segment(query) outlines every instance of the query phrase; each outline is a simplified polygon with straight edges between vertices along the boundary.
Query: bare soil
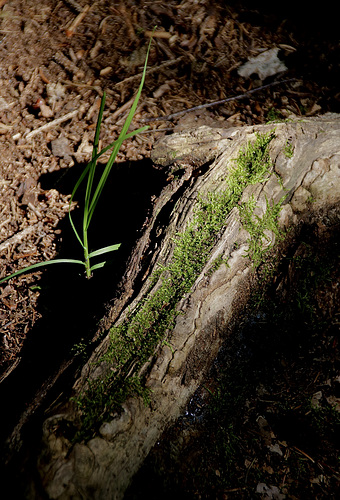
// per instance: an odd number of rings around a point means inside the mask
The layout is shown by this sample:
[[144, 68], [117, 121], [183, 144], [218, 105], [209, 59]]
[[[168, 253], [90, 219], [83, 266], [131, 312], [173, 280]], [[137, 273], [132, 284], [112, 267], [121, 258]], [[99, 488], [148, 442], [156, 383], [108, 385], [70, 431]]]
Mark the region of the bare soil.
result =
[[[103, 147], [117, 138], [139, 83], [150, 33], [157, 25], [148, 65], [148, 71], [142, 96], [133, 123], [133, 129], [141, 126], [143, 120], [166, 115], [202, 104], [239, 95], [276, 79], [293, 78], [297, 80], [260, 91], [249, 97], [183, 115], [173, 121], [150, 121], [150, 131], [126, 142], [120, 151], [112, 182], [106, 190], [93, 235], [94, 247], [123, 241], [125, 245], [111, 267], [89, 283], [74, 269], [47, 270], [22, 275], [0, 286], [0, 382], [6, 382], [29, 352], [30, 362], [21, 372], [36, 371], [36, 377], [27, 384], [32, 393], [73, 347], [97, 328], [97, 324], [105, 311], [103, 304], [113, 298], [127, 255], [137, 238], [152, 202], [167, 178], [152, 168], [149, 156], [154, 142], [166, 133], [202, 124], [221, 123], [231, 126], [264, 123], [272, 116], [285, 118], [291, 114], [309, 116], [330, 111], [339, 112], [339, 46], [334, 15], [326, 9], [320, 13], [297, 11], [289, 2], [280, 8], [261, 1], [256, 9], [251, 2], [218, 2], [189, 0], [161, 2], [113, 2], [102, 0], [92, 3], [85, 0], [0, 0], [0, 278], [24, 267], [59, 255], [77, 259], [79, 250], [68, 238], [73, 238], [67, 225], [70, 195], [79, 173], [91, 156], [91, 148], [100, 101], [104, 91], [108, 94], [101, 136]], [[256, 73], [246, 78], [239, 75], [237, 70], [247, 59], [273, 47], [279, 47], [279, 57], [288, 68], [283, 74], [270, 76], [263, 81]], [[4, 394], [12, 393], [9, 384]]]

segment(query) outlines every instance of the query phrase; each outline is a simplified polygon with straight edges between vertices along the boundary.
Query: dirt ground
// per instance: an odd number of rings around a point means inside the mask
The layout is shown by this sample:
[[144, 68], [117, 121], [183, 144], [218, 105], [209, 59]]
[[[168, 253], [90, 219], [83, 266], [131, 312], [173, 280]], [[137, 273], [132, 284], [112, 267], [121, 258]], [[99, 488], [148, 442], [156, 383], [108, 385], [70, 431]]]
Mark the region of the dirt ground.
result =
[[[148, 160], [153, 143], [164, 134], [202, 124], [221, 124], [229, 126], [264, 123], [271, 118], [285, 118], [291, 114], [309, 116], [340, 110], [339, 75], [339, 44], [333, 13], [297, 12], [289, 3], [275, 9], [266, 2], [258, 2], [256, 9], [251, 2], [227, 2], [202, 0], [122, 2], [75, 0], [0, 0], [0, 278], [28, 265], [54, 258], [61, 250], [67, 235], [63, 226], [73, 186], [62, 183], [65, 176], [82, 168], [91, 157], [91, 148], [100, 101], [104, 90], [108, 93], [100, 138], [103, 146], [113, 141], [119, 134], [138, 86], [151, 31], [157, 25], [149, 59], [147, 76], [132, 128], [139, 128], [143, 120], [164, 116], [196, 106], [239, 95], [262, 85], [278, 80], [294, 78], [295, 80], [267, 88], [248, 97], [201, 110], [186, 113], [173, 120], [150, 121], [150, 131], [125, 142], [118, 156], [118, 162], [134, 174], [134, 165], [141, 165]], [[43, 301], [41, 284], [45, 270], [17, 277], [0, 286], [0, 381], [5, 380], [18, 364], [26, 341], [35, 326], [52, 306]], [[136, 239], [148, 204], [166, 178], [158, 177], [148, 163], [140, 189], [145, 189], [144, 208], [140, 211], [139, 173], [136, 177], [136, 197], [128, 190], [129, 176], [124, 177], [127, 186], [121, 186], [136, 220], [130, 240]], [[239, 69], [250, 58], [275, 47], [286, 68], [278, 74], [240, 76]], [[114, 233], [116, 224], [106, 215], [101, 232]], [[117, 224], [128, 226], [130, 222], [124, 220], [124, 211], [118, 208]], [[67, 322], [72, 311], [58, 313]], [[97, 312], [89, 310], [90, 315], [95, 316]]]

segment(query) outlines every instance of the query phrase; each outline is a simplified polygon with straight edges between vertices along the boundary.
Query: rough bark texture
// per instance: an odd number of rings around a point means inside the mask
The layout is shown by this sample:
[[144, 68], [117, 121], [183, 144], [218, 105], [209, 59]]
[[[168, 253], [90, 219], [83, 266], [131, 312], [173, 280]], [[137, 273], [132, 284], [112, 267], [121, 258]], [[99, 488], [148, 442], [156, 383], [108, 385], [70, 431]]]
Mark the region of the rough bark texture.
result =
[[[49, 499], [121, 499], [132, 478], [166, 426], [176, 419], [200, 383], [223, 342], [232, 331], [256, 284], [251, 262], [245, 258], [248, 234], [241, 225], [238, 209], [234, 208], [229, 215], [204, 270], [198, 277], [191, 293], [180, 301], [177, 308], [182, 312], [169, 336], [172, 348], [163, 344], [149, 366], [147, 384], [153, 391], [151, 405], [146, 407], [138, 397], [125, 402], [123, 413], [100, 427], [99, 435], [86, 443], [72, 445], [62, 431], [68, 421], [76, 421], [76, 410], [68, 404], [62, 412], [48, 417], [43, 424], [43, 433], [37, 465], [38, 478], [30, 487], [27, 498], [39, 498], [37, 491], [42, 489]], [[144, 297], [148, 287], [148, 277], [157, 264], [166, 264], [171, 259], [174, 233], [183, 229], [192, 217], [198, 192], [218, 191], [240, 149], [253, 139], [255, 132], [267, 132], [275, 128], [275, 137], [270, 145], [270, 152], [276, 173], [281, 176], [285, 192], [274, 173], [264, 185], [249, 186], [242, 195], [245, 200], [252, 194], [257, 198], [260, 212], [266, 210], [266, 198], [279, 202], [284, 193], [288, 193], [280, 215], [280, 225], [284, 228], [294, 227], [306, 215], [325, 213], [330, 209], [336, 214], [340, 195], [340, 115], [331, 114], [321, 117], [263, 126], [226, 129], [202, 127], [190, 133], [170, 136], [162, 141], [159, 155], [155, 150], [153, 157], [155, 161], [162, 156], [162, 166], [168, 165], [175, 156], [167, 155], [170, 147], [177, 158], [191, 156], [188, 166], [180, 178], [171, 181], [157, 200], [152, 214], [130, 260], [119, 300], [114, 303], [108, 322], [123, 321], [128, 302], [131, 309]], [[84, 368], [74, 388], [77, 394], [86, 387], [88, 377], [94, 378], [107, 370], [107, 365], [93, 365], [106, 350], [109, 342], [107, 337], [100, 345]], [[218, 256], [228, 259], [229, 267], [222, 265], [212, 273], [207, 273]], [[284, 152], [288, 142], [293, 153], [291, 157]], [[209, 143], [202, 154], [202, 141], [208, 137]], [[177, 145], [179, 140], [186, 144], [187, 150]]]

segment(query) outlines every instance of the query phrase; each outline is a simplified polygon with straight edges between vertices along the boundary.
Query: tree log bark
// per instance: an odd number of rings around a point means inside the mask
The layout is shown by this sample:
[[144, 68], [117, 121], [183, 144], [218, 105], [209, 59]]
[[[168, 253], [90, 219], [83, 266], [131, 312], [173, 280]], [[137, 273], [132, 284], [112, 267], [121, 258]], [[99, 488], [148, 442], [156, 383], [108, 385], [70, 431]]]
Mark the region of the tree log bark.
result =
[[[248, 247], [249, 234], [242, 225], [237, 205], [230, 212], [203, 269], [199, 274], [190, 292], [185, 294], [177, 304], [178, 315], [174, 326], [167, 334], [168, 343], [160, 343], [156, 352], [140, 371], [146, 376], [146, 385], [151, 391], [151, 403], [146, 406], [140, 397], [130, 397], [123, 405], [123, 413], [114, 415], [100, 426], [98, 434], [88, 441], [74, 444], [68, 439], [65, 429], [78, 421], [78, 411], [75, 405], [66, 403], [62, 409], [52, 411], [42, 424], [43, 432], [38, 455], [34, 459], [36, 476], [29, 486], [28, 498], [40, 498], [38, 492], [42, 490], [49, 499], [120, 499], [150, 450], [166, 427], [178, 417], [188, 401], [202, 381], [223, 342], [227, 341], [257, 285], [253, 264], [245, 255]], [[198, 193], [204, 198], [208, 193], [220, 191], [239, 151], [255, 138], [255, 133], [267, 133], [275, 129], [275, 136], [270, 145], [270, 154], [273, 165], [273, 172], [265, 183], [248, 186], [243, 193], [240, 204], [253, 196], [257, 203], [257, 215], [262, 216], [268, 207], [266, 199], [277, 203], [286, 195], [279, 217], [279, 226], [285, 230], [296, 227], [305, 217], [316, 218], [331, 213], [334, 218], [339, 218], [340, 182], [340, 115], [328, 114], [319, 118], [297, 119], [291, 122], [227, 129], [203, 127], [185, 134], [175, 134], [164, 139], [153, 154], [153, 159], [166, 166], [175, 158], [180, 159], [181, 175], [171, 180], [154, 204], [153, 212], [145, 224], [145, 230], [130, 259], [119, 296], [106, 319], [106, 325], [120, 324], [147, 296], [150, 286], [150, 277], [158, 265], [167, 266], [173, 257], [175, 234], [183, 232], [194, 216]], [[86, 390], [89, 380], [104, 376], [109, 368], [107, 363], [100, 362], [110, 343], [108, 335], [91, 356], [74, 388], [76, 396]], [[215, 269], [214, 263], [221, 257], [228, 260], [228, 266], [223, 264]], [[274, 233], [267, 234], [269, 243], [275, 239]]]

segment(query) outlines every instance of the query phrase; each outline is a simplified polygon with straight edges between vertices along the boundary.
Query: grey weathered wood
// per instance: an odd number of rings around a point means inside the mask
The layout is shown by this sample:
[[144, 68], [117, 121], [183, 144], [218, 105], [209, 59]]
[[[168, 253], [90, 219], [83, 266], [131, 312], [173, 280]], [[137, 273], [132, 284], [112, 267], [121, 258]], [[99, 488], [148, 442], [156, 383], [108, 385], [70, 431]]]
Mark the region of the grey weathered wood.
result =
[[[251, 264], [244, 256], [248, 235], [241, 225], [237, 207], [228, 216], [225, 228], [213, 250], [209, 261], [189, 294], [180, 301], [178, 308], [182, 311], [170, 336], [172, 349], [166, 345], [160, 348], [158, 355], [150, 369], [147, 385], [153, 390], [151, 407], [146, 407], [139, 398], [129, 399], [124, 405], [123, 413], [102, 425], [98, 436], [86, 443], [72, 445], [59, 429], [61, 422], [77, 420], [76, 409], [68, 404], [60, 414], [50, 416], [44, 421], [40, 455], [37, 459], [37, 470], [42, 487], [49, 498], [61, 500], [81, 498], [95, 500], [120, 499], [133, 476], [167, 425], [177, 418], [187, 402], [201, 382], [222, 343], [232, 330], [249, 298], [251, 288], [256, 286]], [[182, 177], [169, 183], [155, 202], [153, 213], [146, 223], [144, 234], [137, 244], [128, 266], [120, 297], [115, 303], [106, 324], [121, 322], [126, 313], [126, 307], [134, 291], [137, 295], [130, 305], [131, 309], [143, 298], [148, 287], [148, 278], [157, 263], [166, 264], [171, 258], [173, 247], [173, 235], [184, 228], [192, 216], [197, 194], [221, 190], [232, 161], [256, 132], [268, 132], [275, 127], [276, 136], [269, 147], [276, 172], [281, 176], [287, 197], [280, 216], [280, 225], [286, 228], [294, 226], [306, 215], [337, 206], [340, 199], [340, 115], [329, 114], [319, 118], [297, 119], [291, 122], [229, 129], [201, 128], [186, 135], [172, 136], [163, 140], [159, 150], [153, 153], [154, 160], [164, 158], [159, 162], [163, 167], [169, 165], [168, 147], [173, 148], [179, 158], [191, 156], [193, 144], [198, 145], [195, 149], [196, 163], [183, 173]], [[265, 185], [251, 186], [245, 190], [244, 199], [254, 194], [258, 201], [259, 210], [265, 211], [265, 196], [277, 202], [284, 193], [274, 173]], [[107, 365], [93, 365], [107, 349], [109, 339], [105, 339], [93, 354], [75, 385], [75, 393], [85, 389], [88, 377], [95, 377], [107, 371]], [[222, 265], [209, 277], [206, 272], [218, 255], [229, 259], [229, 267]], [[177, 200], [166, 225], [161, 212], [173, 200]], [[141, 290], [134, 290], [135, 282], [141, 273], [146, 276]], [[288, 140], [295, 153], [289, 159], [283, 152]], [[206, 137], [215, 139], [209, 146], [199, 150], [199, 145]], [[209, 169], [199, 175], [197, 168], [213, 160]], [[32, 482], [31, 498], [35, 498], [35, 486]], [[157, 244], [152, 235], [157, 235]]]

